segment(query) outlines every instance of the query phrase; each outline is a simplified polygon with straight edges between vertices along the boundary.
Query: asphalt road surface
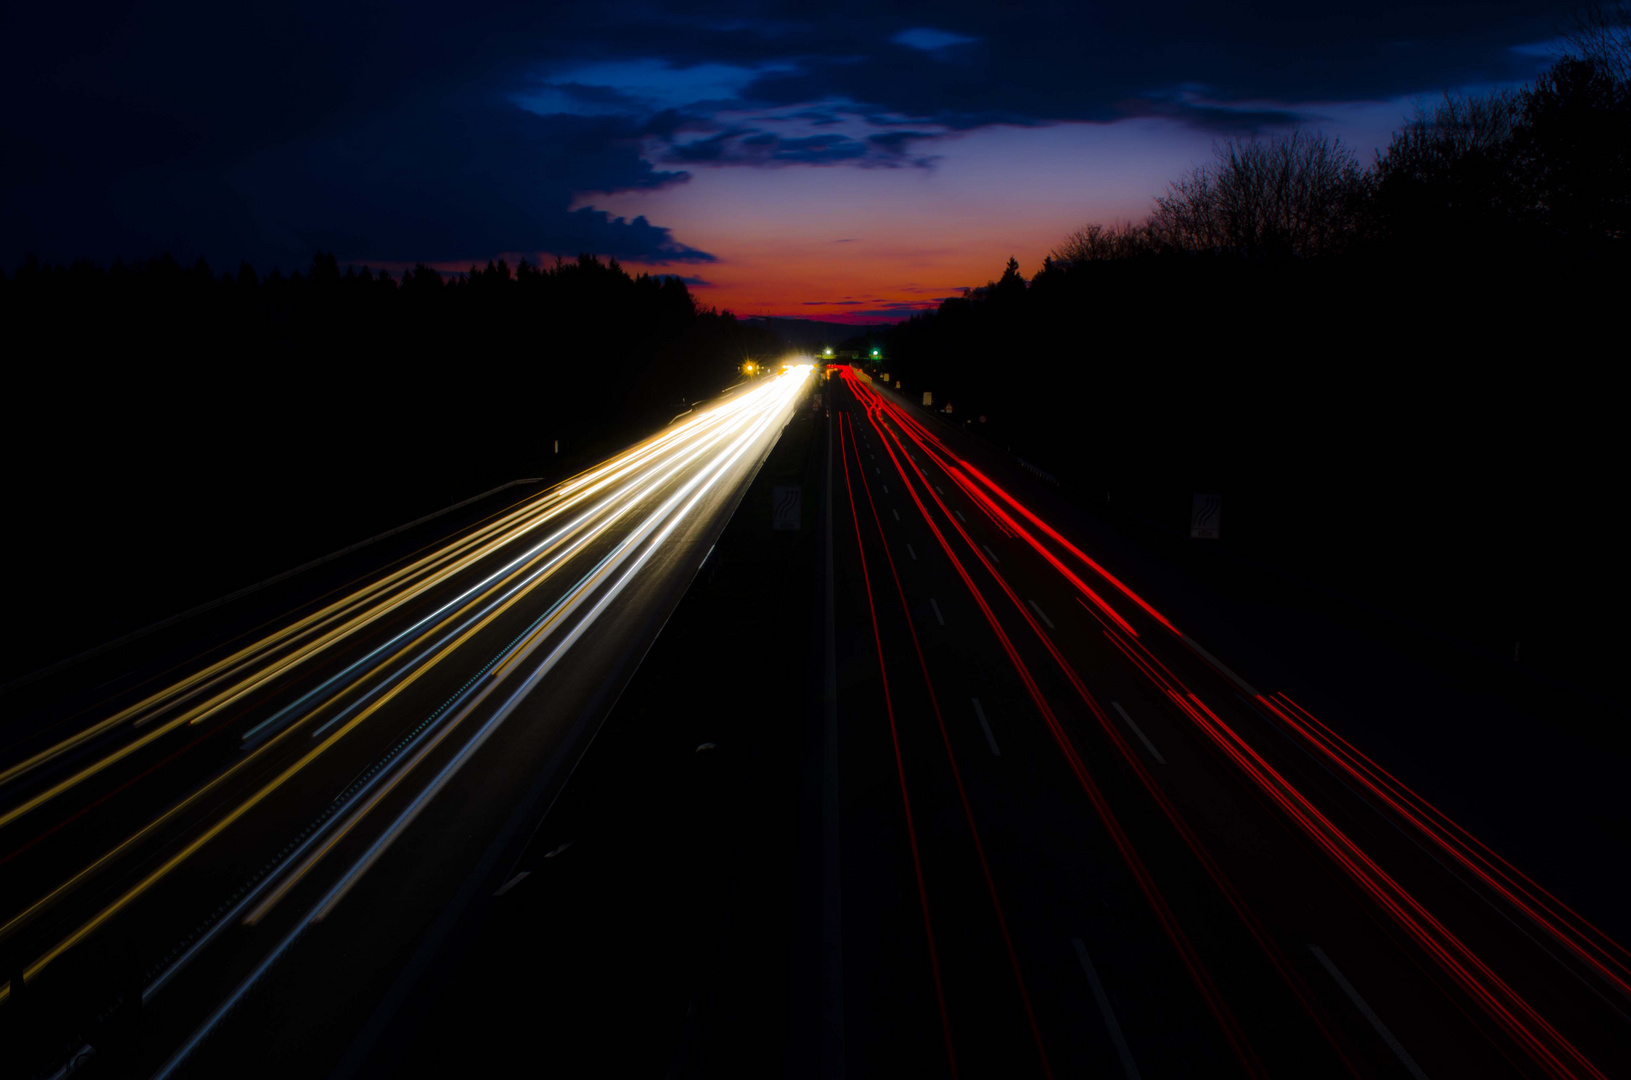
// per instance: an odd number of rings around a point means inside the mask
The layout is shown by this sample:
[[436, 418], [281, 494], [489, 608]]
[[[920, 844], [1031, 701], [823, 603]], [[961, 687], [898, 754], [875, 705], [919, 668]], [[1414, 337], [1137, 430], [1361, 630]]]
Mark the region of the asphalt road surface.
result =
[[[88, 687], [0, 749], [0, 1019], [20, 1075], [46, 1075], [71, 1058], [98, 1074], [149, 1076], [413, 1075], [416, 1067], [582, 1071], [595, 1061], [666, 1061], [669, 1075], [952, 1076], [1610, 1077], [1631, 1075], [1631, 954], [1260, 675], [1230, 668], [1005, 483], [1013, 462], [841, 366], [816, 387], [805, 369], [747, 385], [598, 468], [492, 513], [287, 611], [268, 598], [258, 626], [198, 657], [151, 653], [104, 662], [143, 673]], [[694, 577], [790, 414], [823, 391], [826, 437], [783, 452], [825, 458], [816, 626], [752, 622], [809, 663], [755, 664], [737, 697], [708, 691], [718, 669], [681, 678], [685, 707], [733, 713], [629, 728], [724, 739], [718, 758], [677, 742], [699, 777], [634, 792], [628, 763], [612, 754], [592, 779], [594, 818], [627, 801], [627, 838], [648, 833], [647, 848], [581, 839], [576, 878], [541, 873], [570, 822], [532, 833]], [[642, 1015], [627, 963], [645, 952], [653, 963], [714, 965], [673, 975], [686, 1015]], [[771, 564], [742, 554], [688, 634], [720, 634]], [[785, 725], [790, 749], [760, 757], [786, 773], [726, 784], [728, 748], [768, 724]], [[612, 872], [621, 852], [692, 843], [686, 902], [646, 872]], [[639, 945], [641, 906], [685, 907], [702, 944], [681, 949]], [[785, 1037], [732, 1028], [785, 996], [791, 1011]], [[768, 812], [767, 785], [799, 789], [799, 824]], [[660, 665], [668, 682], [712, 649], [678, 649]], [[711, 846], [682, 833], [693, 826], [744, 839]], [[608, 1038], [679, 1043], [604, 1053]], [[663, 707], [662, 685], [641, 691], [642, 711]], [[647, 823], [670, 807], [678, 832]], [[603, 998], [557, 1004], [591, 985]]]
[[1011, 468], [988, 448], [843, 367], [832, 373], [836, 672], [840, 743], [834, 784], [841, 797], [842, 1028], [834, 1051], [850, 1076], [929, 1075], [1604, 1077], [1631, 1075], [1631, 955], [1275, 688], [1233, 671], [992, 479]]
[[67, 1059], [101, 1072], [158, 1076], [323, 1075], [365, 1049], [472, 899], [502, 889], [521, 830], [551, 801], [686, 588], [794, 409], [808, 399], [811, 369], [800, 367], [743, 385], [619, 456], [183, 665], [9, 738], [0, 758], [0, 950], [8, 1062], [24, 1075]]

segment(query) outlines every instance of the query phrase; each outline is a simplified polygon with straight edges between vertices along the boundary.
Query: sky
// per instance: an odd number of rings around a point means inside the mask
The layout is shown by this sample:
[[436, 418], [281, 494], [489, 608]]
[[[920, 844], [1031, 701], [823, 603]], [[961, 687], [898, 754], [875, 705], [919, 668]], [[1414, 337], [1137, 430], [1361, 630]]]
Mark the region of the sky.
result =
[[523, 3], [298, 0], [267, 4], [171, 3], [14, 6], [0, 31], [0, 139], [0, 267], [12, 268], [29, 252], [52, 261], [205, 257], [213, 267], [302, 268], [319, 249], [354, 264], [460, 267], [498, 257], [543, 259], [589, 251], [646, 271], [684, 276], [701, 302], [745, 314], [891, 322], [999, 275], [1010, 254], [1028, 275], [1065, 235], [1086, 222], [1141, 218], [1167, 182], [1208, 159], [1214, 143], [1308, 126], [1338, 135], [1366, 162], [1416, 103], [1455, 90], [1521, 83], [1542, 69], [1571, 7], [1551, 0], [1478, 0], [1406, 4], [1381, 0], [1269, 0], [1248, 7], [1184, 0], [1162, 4], [943, 0], [931, 3]]

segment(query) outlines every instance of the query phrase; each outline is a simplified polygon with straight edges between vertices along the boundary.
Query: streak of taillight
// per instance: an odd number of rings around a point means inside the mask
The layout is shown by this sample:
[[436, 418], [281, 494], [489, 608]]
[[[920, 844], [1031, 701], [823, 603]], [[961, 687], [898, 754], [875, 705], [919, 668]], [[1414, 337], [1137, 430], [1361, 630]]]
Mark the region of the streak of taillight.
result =
[[[1003, 590], [1021, 616], [1032, 629], [1123, 758], [1132, 768], [1144, 786], [1224, 896], [1277, 971], [1281, 975], [1317, 1028], [1351, 1073], [1355, 1070], [1321, 1016], [1306, 985], [1246, 906], [1244, 900], [1203, 846], [1167, 796], [1160, 788], [1126, 740], [1059, 650], [996, 568], [979, 550], [963, 528], [948, 513], [947, 518]], [[1258, 1065], [1242, 1032], [1236, 1048], [1248, 1070]], [[1099, 606], [1125, 630], [1131, 630], [1107, 604]], [[895, 433], [881, 430], [885, 437], [885, 448], [889, 450], [888, 441], [896, 438]], [[1074, 748], [1062, 742], [1068, 756], [1074, 754]], [[931, 486], [913, 465], [926, 489]], [[935, 498], [942, 511], [946, 509], [942, 501]], [[1001, 628], [994, 627], [1001, 637]], [[1088, 607], [1097, 617], [1099, 613]]]
[[1175, 635], [1180, 633], [1170, 621], [1130, 588], [1035, 515], [1009, 493], [966, 461], [946, 450], [943, 443], [908, 414], [880, 397], [880, 404], [907, 428], [920, 431], [937, 445], [963, 469], [977, 479], [1044, 534], [1078, 558]]
[[[1028, 1023], [1044, 1074], [1049, 1077], [1053, 1075], [1022, 971], [990, 869], [983, 845], [938, 702], [938, 698], [911, 618], [909, 605], [889, 548], [885, 542], [884, 552], [903, 610], [907, 615], [907, 625], [964, 814], [976, 852]], [[867, 500], [880, 535], [883, 536], [883, 526], [863, 468], [859, 473]], [[841, 414], [842, 422], [848, 423], [848, 414]], [[849, 441], [854, 445], [852, 433]]]
[[[1242, 1066], [1253, 1076], [1264, 1072], [1242, 1031], [1132, 844], [1026, 665], [967, 570], [928, 511], [906, 473], [895, 447], [911, 460], [893, 432], [879, 424], [869, 408], [869, 418], [897, 472], [929, 528], [988, 622], [1073, 772], [1157, 918]], [[1021, 614], [1034, 626], [1028, 611], [995, 571], [938, 497], [914, 462], [912, 471], [962, 537], [1018, 605]]]
[[[1106, 635], [1188, 716], [1214, 741], [1473, 995], [1544, 1068], [1556, 1075], [1574, 1076], [1559, 1054], [1594, 1078], [1603, 1075], [1551, 1025], [1258, 755], [1138, 641], [1123, 643], [1107, 624]], [[1623, 990], [1629, 989], [1620, 973], [1629, 971], [1614, 953], [1629, 955], [1624, 949], [1345, 742], [1342, 750], [1259, 695], [1258, 700], [1432, 839]], [[967, 462], [953, 455], [931, 431], [878, 394], [875, 409], [885, 412], [928, 454], [940, 459], [926, 444], [931, 443], [1054, 541], [1076, 555], [1169, 630], [1182, 637], [1170, 621]], [[1139, 762], [1042, 631], [1008, 589], [1022, 613], [1117, 745], [1139, 773]], [[1281, 700], [1334, 739], [1340, 738], [1283, 694]], [[1423, 817], [1435, 818], [1464, 838], [1462, 842], [1432, 826]], [[948, 464], [938, 462], [967, 492], [976, 493]], [[1103, 603], [1099, 604], [1125, 632], [1131, 629]], [[1551, 920], [1567, 923], [1556, 906], [1581, 925], [1560, 927]], [[1020, 532], [1038, 552], [1049, 555], [1029, 534]], [[1006, 591], [1006, 582], [982, 559]], [[1524, 1019], [1546, 1037], [1531, 1032]], [[1145, 785], [1164, 802], [1152, 784]]]
[[1588, 1076], [1604, 1080], [1603, 1074], [1543, 1017], [1281, 775], [1138, 642], [1121, 640], [1106, 626], [1106, 634], [1234, 763], [1362, 888], [1544, 1068], [1554, 1076], [1572, 1077], [1578, 1074], [1560, 1058], [1567, 1058]]
[[[1124, 630], [1136, 637], [1138, 632], [1100, 596], [976, 486], [957, 467], [952, 465], [914, 433], [915, 424], [900, 423], [901, 427], [921, 450], [933, 459], [953, 481], [974, 500], [979, 509], [1005, 534], [1021, 538], [1080, 591], [1089, 598]], [[899, 424], [902, 419], [893, 407], [880, 399], [880, 403]], [[948, 455], [950, 459], [965, 467], [967, 463]]]
[[944, 992], [941, 970], [934, 935], [906, 778], [875, 607], [850, 477], [848, 453], [843, 450], [843, 428], [840, 427], [841, 457], [844, 463], [845, 483], [850, 504], [879, 665], [880, 674], [904, 811], [921, 911], [924, 922], [937, 1003], [950, 1073], [955, 1078], [958, 1073]]
[[[1286, 696], [1279, 693], [1279, 704], [1259, 695], [1257, 701], [1292, 730], [1415, 827], [1425, 838], [1439, 847], [1627, 995], [1631, 995], [1627, 966], [1614, 953], [1626, 953], [1622, 946], [1517, 869]], [[1304, 724], [1280, 705], [1287, 706], [1308, 721]]]

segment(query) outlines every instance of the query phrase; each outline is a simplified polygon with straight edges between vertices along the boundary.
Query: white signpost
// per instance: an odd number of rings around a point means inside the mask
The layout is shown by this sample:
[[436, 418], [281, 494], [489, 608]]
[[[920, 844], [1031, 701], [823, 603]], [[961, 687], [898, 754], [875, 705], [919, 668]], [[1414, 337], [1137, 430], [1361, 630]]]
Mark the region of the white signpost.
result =
[[778, 485], [773, 485], [772, 497], [773, 507], [773, 531], [799, 531], [801, 526], [802, 489], [799, 485]]
[[1195, 493], [1193, 497], [1191, 525], [1191, 538], [1219, 539], [1221, 495]]

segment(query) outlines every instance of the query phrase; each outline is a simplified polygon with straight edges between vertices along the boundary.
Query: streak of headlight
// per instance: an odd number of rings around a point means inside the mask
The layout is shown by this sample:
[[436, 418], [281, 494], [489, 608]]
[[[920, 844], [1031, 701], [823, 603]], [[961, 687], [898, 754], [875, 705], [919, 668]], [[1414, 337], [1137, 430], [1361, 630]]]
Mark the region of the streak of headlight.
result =
[[[149, 731], [119, 749], [0, 814], [0, 828], [184, 725], [197, 724], [347, 637], [505, 544], [512, 542], [519, 533], [503, 535], [421, 582], [416, 588], [356, 618], [293, 655], [283, 659], [163, 725]], [[527, 523], [521, 532], [530, 531], [628, 473], [656, 453], [644, 443], [630, 465], [628, 453], [619, 458], [620, 469], [601, 468], [570, 486], [579, 493], [537, 520]], [[0, 773], [1, 784], [49, 761], [171, 692], [166, 690]], [[693, 420], [677, 432], [661, 437], [661, 446], [691, 438], [756, 405], [760, 396], [773, 388], [769, 385]], [[198, 675], [173, 686], [191, 688], [179, 701], [197, 694]], [[241, 658], [261, 647], [257, 644], [217, 664], [207, 671]], [[304, 627], [319, 616], [311, 616], [295, 625]], [[324, 610], [329, 612], [347, 602], [343, 601]], [[265, 640], [288, 635], [285, 630]], [[377, 591], [373, 585], [362, 591]]]
[[[637, 532], [621, 543], [574, 586], [567, 596], [558, 602], [510, 647], [490, 673], [496, 680], [503, 680], [515, 660], [530, 653], [532, 641], [547, 635], [576, 609], [578, 599], [587, 594], [621, 561], [619, 557], [641, 533]], [[459, 721], [462, 715], [444, 727], [442, 733], [398, 770], [395, 778], [358, 810], [346, 825], [336, 832], [328, 844], [316, 852], [245, 920], [255, 923], [342, 838], [429, 753], [434, 750]], [[675, 465], [669, 472], [649, 485], [629, 502], [633, 505], [661, 488], [664, 483], [698, 455], [693, 454]], [[443, 652], [443, 656], [477, 631], [473, 630]], [[484, 626], [498, 616], [496, 612], [483, 621]], [[513, 606], [513, 599], [504, 606]]]
[[[399, 570], [225, 658], [14, 765], [0, 771], [0, 785], [18, 777], [108, 729], [141, 714], [180, 703], [216, 675], [321, 622], [361, 598], [377, 593], [446, 557], [445, 548]], [[698, 431], [754, 404], [751, 394], [719, 406], [642, 443], [600, 465], [562, 483], [473, 536], [492, 535], [503, 530], [507, 524], [562, 500], [574, 492], [592, 491], [620, 472], [625, 472], [658, 454], [668, 445], [690, 437]], [[456, 547], [471, 540], [468, 536], [449, 546]]]
[[[391, 825], [215, 1011], [154, 1076], [154, 1080], [167, 1078], [312, 922], [323, 919], [431, 799], [514, 710], [627, 585], [661, 545], [772, 422], [780, 410], [772, 410], [734, 443], [726, 456], [707, 467], [647, 518], [638, 533], [620, 544], [620, 554], [641, 548], [632, 565], [614, 579], [603, 596], [459, 751], [401, 813]], [[503, 680], [497, 671], [480, 696], [463, 707], [453, 724], [469, 715]], [[523, 658], [542, 644], [542, 638], [534, 638], [511, 660]], [[697, 489], [677, 514], [672, 512], [676, 504], [693, 488]], [[586, 589], [574, 595], [573, 606], [582, 602]], [[804, 372], [796, 372], [796, 381], [802, 383]], [[649, 535], [650, 543], [639, 545]]]
[[[250, 765], [256, 755], [251, 755], [219, 775], [159, 818], [121, 843], [0, 927], [0, 938], [7, 936], [54, 901], [102, 867], [123, 851], [173, 818], [223, 781]], [[682, 457], [657, 480], [658, 487], [735, 427], [727, 427], [723, 434], [704, 440], [697, 449]], [[377, 700], [357, 721], [365, 719], [390, 700], [425, 668], [406, 681], [396, 686], [383, 698]], [[628, 499], [624, 508], [634, 505], [653, 490], [653, 485], [649, 483], [637, 491]], [[342, 731], [342, 735], [356, 728], [358, 722], [352, 722]], [[573, 549], [579, 547], [592, 537], [584, 537]], [[439, 654], [438, 659], [448, 654], [449, 649]], [[550, 564], [559, 563], [559, 558]]]
[[[741, 412], [762, 413], [763, 418], [745, 435], [732, 444], [734, 450], [727, 459], [709, 465], [664, 505], [663, 514], [688, 490], [706, 477], [711, 477], [705, 486], [641, 556], [633, 568], [619, 579], [610, 593], [569, 636], [566, 642], [552, 654], [540, 671], [527, 681], [521, 694], [538, 680], [571, 642], [575, 641], [611, 599], [620, 593], [630, 576], [644, 564], [656, 547], [693, 508], [701, 497], [746, 450], [751, 442], [790, 401], [808, 373], [806, 369], [791, 372], [733, 403], [726, 416]], [[53, 960], [80, 941], [227, 827], [365, 719], [396, 692], [394, 691], [305, 755], [176, 854], [118, 899], [27, 967], [23, 973], [25, 980], [31, 980]], [[711, 426], [719, 420], [704, 415], [688, 428]], [[646, 536], [661, 518], [649, 519], [636, 536]], [[528, 653], [544, 640], [535, 636], [529, 645], [522, 646]], [[23, 915], [0, 929], [0, 937], [14, 927]], [[6, 1000], [10, 994], [9, 986], [0, 990], [0, 1001]], [[515, 696], [505, 707], [505, 716], [520, 698]], [[626, 539], [616, 551], [628, 550], [631, 541]], [[583, 592], [575, 594], [573, 608], [581, 601]], [[739, 422], [727, 426], [727, 433], [741, 426]], [[706, 445], [715, 444], [719, 439], [709, 439]], [[688, 455], [687, 460], [693, 459], [699, 452]], [[669, 475], [679, 470], [676, 466]]]
[[[46, 906], [141, 838], [171, 819], [221, 782], [249, 765], [254, 756], [243, 760], [211, 781], [136, 834], [126, 840], [0, 927], [0, 938], [7, 936]], [[695, 451], [684, 456], [664, 473], [657, 483], [665, 481], [724, 436], [717, 436], [703, 441]], [[408, 684], [404, 681], [383, 698], [378, 700], [361, 716], [342, 731], [342, 735], [354, 729], [358, 723], [394, 697]], [[628, 500], [625, 507], [634, 505], [654, 488], [652, 484], [646, 484]], [[585, 536], [573, 550], [590, 538]], [[735, 428], [727, 427], [725, 435]], [[442, 657], [452, 650], [443, 650]], [[323, 746], [333, 745], [331, 740]]]

